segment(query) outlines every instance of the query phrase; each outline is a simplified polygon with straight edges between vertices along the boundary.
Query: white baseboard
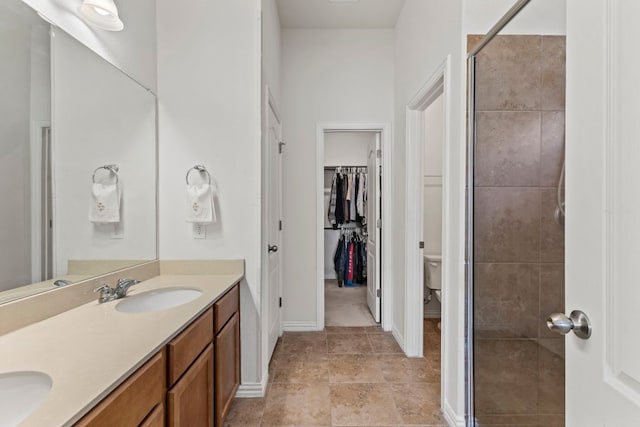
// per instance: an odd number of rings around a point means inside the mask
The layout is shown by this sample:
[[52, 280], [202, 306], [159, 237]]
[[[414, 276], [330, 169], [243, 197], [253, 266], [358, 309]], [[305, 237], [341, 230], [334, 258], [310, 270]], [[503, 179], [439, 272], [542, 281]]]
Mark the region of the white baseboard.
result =
[[401, 335], [395, 325], [392, 328], [392, 334], [393, 336], [396, 340], [402, 350], [406, 353], [404, 337]]
[[424, 316], [423, 316], [425, 319], [430, 318], [441, 318], [441, 312], [424, 312]]
[[268, 380], [267, 376], [263, 381], [263, 383], [251, 383], [241, 384], [238, 389], [235, 396], [237, 398], [260, 398], [265, 396]]
[[286, 321], [282, 323], [283, 331], [297, 332], [314, 331], [319, 331], [316, 322], [312, 321]]
[[465, 427], [465, 419], [464, 414], [460, 415], [456, 414], [456, 412], [450, 406], [447, 401], [444, 401], [442, 410], [444, 418], [447, 423], [450, 427]]

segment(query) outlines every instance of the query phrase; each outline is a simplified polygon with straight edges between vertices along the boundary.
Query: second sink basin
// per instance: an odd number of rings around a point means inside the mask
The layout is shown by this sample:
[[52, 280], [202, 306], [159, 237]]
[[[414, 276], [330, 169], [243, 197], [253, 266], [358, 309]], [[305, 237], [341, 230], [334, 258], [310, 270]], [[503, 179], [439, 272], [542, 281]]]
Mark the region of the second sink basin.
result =
[[0, 426], [17, 426], [25, 419], [44, 401], [52, 387], [52, 379], [47, 375], [41, 372], [29, 371], [0, 373]]
[[196, 289], [186, 288], [164, 288], [145, 292], [122, 299], [115, 307], [117, 311], [128, 313], [138, 313], [158, 311], [182, 305], [194, 300], [202, 295], [202, 291]]

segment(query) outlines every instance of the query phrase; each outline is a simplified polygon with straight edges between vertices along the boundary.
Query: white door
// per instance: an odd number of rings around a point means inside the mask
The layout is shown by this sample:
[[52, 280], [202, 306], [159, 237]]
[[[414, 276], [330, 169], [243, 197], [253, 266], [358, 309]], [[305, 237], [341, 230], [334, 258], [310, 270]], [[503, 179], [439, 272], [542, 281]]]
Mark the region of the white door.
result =
[[367, 184], [367, 233], [368, 235], [366, 244], [367, 248], [367, 304], [376, 322], [381, 322], [381, 290], [380, 259], [381, 229], [379, 226], [381, 217], [380, 212], [381, 208], [380, 197], [381, 176], [380, 159], [378, 155], [380, 148], [380, 134], [378, 133], [370, 146], [368, 157]]
[[590, 318], [593, 330], [590, 338], [583, 341], [570, 332], [566, 338], [566, 399], [567, 427], [585, 427], [596, 426], [619, 427], [640, 426], [640, 335], [637, 328], [640, 322], [640, 198], [640, 58], [637, 53], [637, 44], [640, 39], [640, 0], [568, 0], [567, 5], [567, 158], [566, 237], [566, 306], [568, 311], [581, 310]]
[[266, 128], [267, 132], [268, 154], [266, 199], [267, 217], [267, 245], [265, 249], [268, 253], [268, 282], [267, 286], [268, 310], [268, 355], [270, 359], [281, 331], [281, 232], [282, 224], [281, 220], [282, 168], [281, 158], [283, 145], [282, 140], [282, 126], [280, 117], [271, 97], [269, 97]]

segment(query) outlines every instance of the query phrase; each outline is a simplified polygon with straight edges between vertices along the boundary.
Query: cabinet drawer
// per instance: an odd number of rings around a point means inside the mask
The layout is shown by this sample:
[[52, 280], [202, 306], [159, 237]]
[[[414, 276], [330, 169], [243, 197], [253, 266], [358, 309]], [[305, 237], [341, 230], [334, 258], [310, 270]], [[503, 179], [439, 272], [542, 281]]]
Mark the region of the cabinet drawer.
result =
[[173, 385], [194, 361], [201, 352], [213, 339], [213, 309], [209, 309], [197, 319], [178, 336], [167, 345], [169, 362], [168, 375], [169, 386]]
[[139, 369], [75, 425], [78, 426], [103, 427], [124, 426], [139, 426], [156, 405], [161, 405], [164, 400], [166, 381], [166, 373], [164, 352], [159, 352], [152, 359]]
[[216, 334], [223, 328], [226, 323], [235, 313], [239, 311], [239, 286], [235, 285], [232, 289], [228, 291], [225, 295], [214, 304], [215, 328], [215, 332]]

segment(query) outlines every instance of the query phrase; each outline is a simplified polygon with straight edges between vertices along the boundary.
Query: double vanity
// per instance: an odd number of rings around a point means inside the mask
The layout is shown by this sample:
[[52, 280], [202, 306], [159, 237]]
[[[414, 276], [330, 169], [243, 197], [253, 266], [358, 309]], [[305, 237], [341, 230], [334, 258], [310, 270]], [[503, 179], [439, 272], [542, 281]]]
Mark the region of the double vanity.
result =
[[[53, 316], [19, 328], [0, 337], [0, 425], [43, 426], [164, 426], [222, 425], [240, 381], [240, 336], [239, 283], [245, 274], [243, 261], [153, 261], [144, 266], [127, 269], [88, 282], [66, 291], [92, 300]], [[128, 288], [127, 295], [100, 303], [98, 294], [93, 292], [103, 281], [115, 285], [115, 277], [135, 277], [137, 270], [150, 277]], [[28, 307], [37, 309], [38, 303], [31, 302]]]

